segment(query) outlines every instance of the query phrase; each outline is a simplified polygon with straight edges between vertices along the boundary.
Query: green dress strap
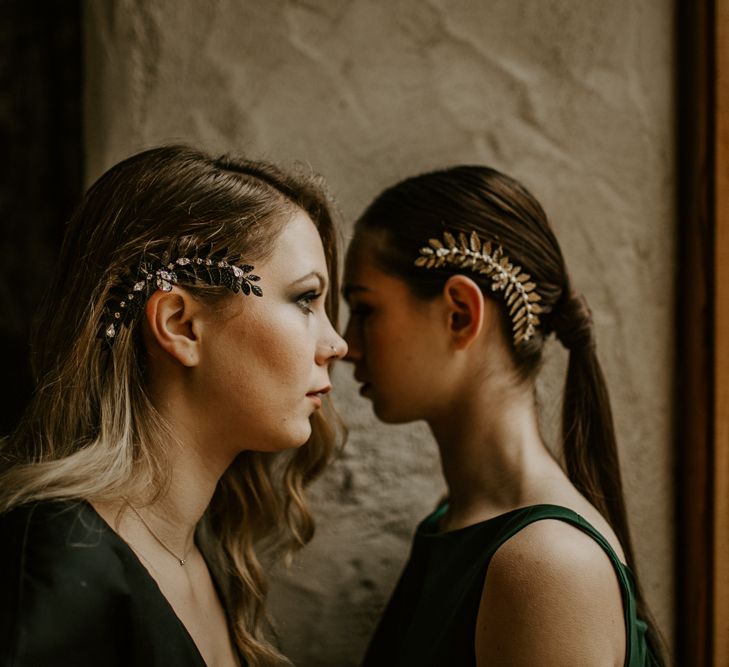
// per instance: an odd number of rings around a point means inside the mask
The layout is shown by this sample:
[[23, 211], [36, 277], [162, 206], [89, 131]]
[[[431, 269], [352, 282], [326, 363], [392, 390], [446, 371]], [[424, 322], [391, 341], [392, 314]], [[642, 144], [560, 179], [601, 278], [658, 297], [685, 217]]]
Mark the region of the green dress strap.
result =
[[514, 510], [508, 513], [514, 517], [505, 524], [504, 528], [494, 546], [494, 552], [509, 539], [529, 525], [542, 520], [558, 520], [570, 524], [589, 536], [600, 545], [609, 558], [619, 581], [623, 604], [626, 633], [626, 647], [625, 666], [652, 664], [652, 658], [647, 651], [645, 639], [647, 624], [637, 616], [636, 601], [636, 590], [634, 577], [628, 566], [622, 562], [606, 538], [591, 524], [574, 510], [558, 505], [540, 504]]

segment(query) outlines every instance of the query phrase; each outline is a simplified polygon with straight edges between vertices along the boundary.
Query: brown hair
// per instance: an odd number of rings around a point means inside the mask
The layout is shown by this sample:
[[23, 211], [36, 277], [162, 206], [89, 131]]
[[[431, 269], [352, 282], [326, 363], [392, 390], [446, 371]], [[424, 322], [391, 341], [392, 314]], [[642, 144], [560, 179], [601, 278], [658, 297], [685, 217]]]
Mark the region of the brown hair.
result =
[[[540, 367], [545, 339], [553, 332], [570, 352], [564, 395], [562, 427], [564, 456], [568, 475], [572, 483], [601, 513], [613, 527], [624, 549], [629, 567], [636, 571], [622, 488], [613, 420], [607, 388], [596, 353], [591, 315], [584, 298], [573, 292], [561, 250], [543, 209], [533, 196], [517, 181], [493, 169], [481, 166], [459, 166], [406, 179], [381, 193], [357, 221], [353, 246], [365, 238], [375, 238], [375, 259], [382, 268], [406, 282], [414, 294], [424, 299], [433, 298], [440, 293], [447, 278], [459, 269], [446, 266], [426, 272], [413, 263], [429, 238], [443, 239], [443, 231], [470, 233], [474, 230], [482, 239], [502, 246], [505, 254], [536, 282], [543, 314], [535, 335], [517, 346], [512, 343], [513, 358], [521, 380], [534, 379]], [[656, 655], [663, 655], [662, 643], [655, 627], [650, 625], [647, 639]], [[480, 284], [485, 295], [495, 298], [488, 277], [475, 273], [468, 275]], [[651, 619], [640, 589], [636, 581], [638, 612], [642, 618]], [[506, 308], [501, 308], [503, 330], [508, 340], [512, 340], [511, 325]]]
[[[338, 285], [336, 232], [322, 184], [313, 176], [287, 174], [270, 164], [231, 157], [216, 159], [186, 146], [166, 146], [139, 153], [110, 168], [88, 191], [67, 227], [55, 277], [38, 320], [32, 348], [37, 390], [17, 430], [0, 448], [0, 512], [33, 500], [71, 498], [99, 501], [133, 497], [152, 502], [168, 485], [165, 447], [174, 437], [148, 396], [145, 378], [146, 352], [139, 325], [121, 328], [110, 350], [98, 337], [104, 318], [104, 305], [127, 272], [136, 268], [141, 256], [159, 256], [172, 244], [225, 248], [253, 264], [270, 254], [281, 231], [298, 207], [312, 218], [322, 238], [331, 281], [326, 306], [329, 317], [336, 322]], [[220, 480], [209, 507], [198, 528], [198, 541], [220, 586], [234, 641], [251, 665], [279, 664], [286, 659], [264, 638], [266, 579], [253, 546], [262, 541], [289, 550], [304, 544], [313, 536], [314, 524], [303, 498], [303, 487], [320, 473], [334, 450], [339, 421], [327, 400], [322, 411], [312, 416], [313, 433], [307, 445], [276, 455], [247, 451], [239, 455]], [[181, 285], [206, 301], [232, 295], [224, 287]]]

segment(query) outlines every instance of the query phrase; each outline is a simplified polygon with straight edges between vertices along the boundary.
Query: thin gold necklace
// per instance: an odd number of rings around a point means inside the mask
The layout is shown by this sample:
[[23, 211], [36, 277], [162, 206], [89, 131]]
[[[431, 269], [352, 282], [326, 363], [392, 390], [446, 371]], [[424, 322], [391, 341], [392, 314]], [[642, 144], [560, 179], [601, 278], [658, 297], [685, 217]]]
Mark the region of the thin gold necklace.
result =
[[156, 534], [137, 510], [127, 501], [126, 502], [127, 506], [133, 511], [148, 531], [161, 546], [179, 562], [180, 566], [184, 566], [189, 554], [189, 552], [180, 557], [166, 545], [164, 541]]

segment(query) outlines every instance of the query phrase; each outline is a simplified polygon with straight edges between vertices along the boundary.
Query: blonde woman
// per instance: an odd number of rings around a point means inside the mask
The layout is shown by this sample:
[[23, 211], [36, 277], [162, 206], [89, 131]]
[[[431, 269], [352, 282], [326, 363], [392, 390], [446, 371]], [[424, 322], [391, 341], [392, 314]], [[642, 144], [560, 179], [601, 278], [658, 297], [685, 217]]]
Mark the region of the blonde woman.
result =
[[288, 176], [269, 164], [226, 158], [217, 160], [191, 148], [174, 146], [145, 151], [114, 166], [92, 186], [67, 228], [57, 273], [39, 322], [33, 350], [38, 386], [34, 397], [17, 431], [3, 443], [0, 482], [0, 567], [0, 662], [4, 665], [273, 665], [286, 661], [262, 634], [267, 583], [253, 546], [262, 539], [295, 548], [309, 541], [314, 528], [301, 494], [304, 485], [320, 472], [332, 450], [335, 433], [328, 401], [329, 364], [347, 351], [329, 319], [336, 316], [336, 241], [326, 200], [315, 181]]

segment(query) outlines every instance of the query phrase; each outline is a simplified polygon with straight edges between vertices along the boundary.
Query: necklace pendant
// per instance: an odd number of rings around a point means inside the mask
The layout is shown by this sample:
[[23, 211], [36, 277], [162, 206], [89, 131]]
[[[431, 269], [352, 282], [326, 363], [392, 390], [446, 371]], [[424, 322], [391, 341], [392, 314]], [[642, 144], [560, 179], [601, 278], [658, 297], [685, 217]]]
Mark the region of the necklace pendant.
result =
[[179, 559], [180, 566], [184, 566], [185, 564], [185, 560], [183, 559]]

